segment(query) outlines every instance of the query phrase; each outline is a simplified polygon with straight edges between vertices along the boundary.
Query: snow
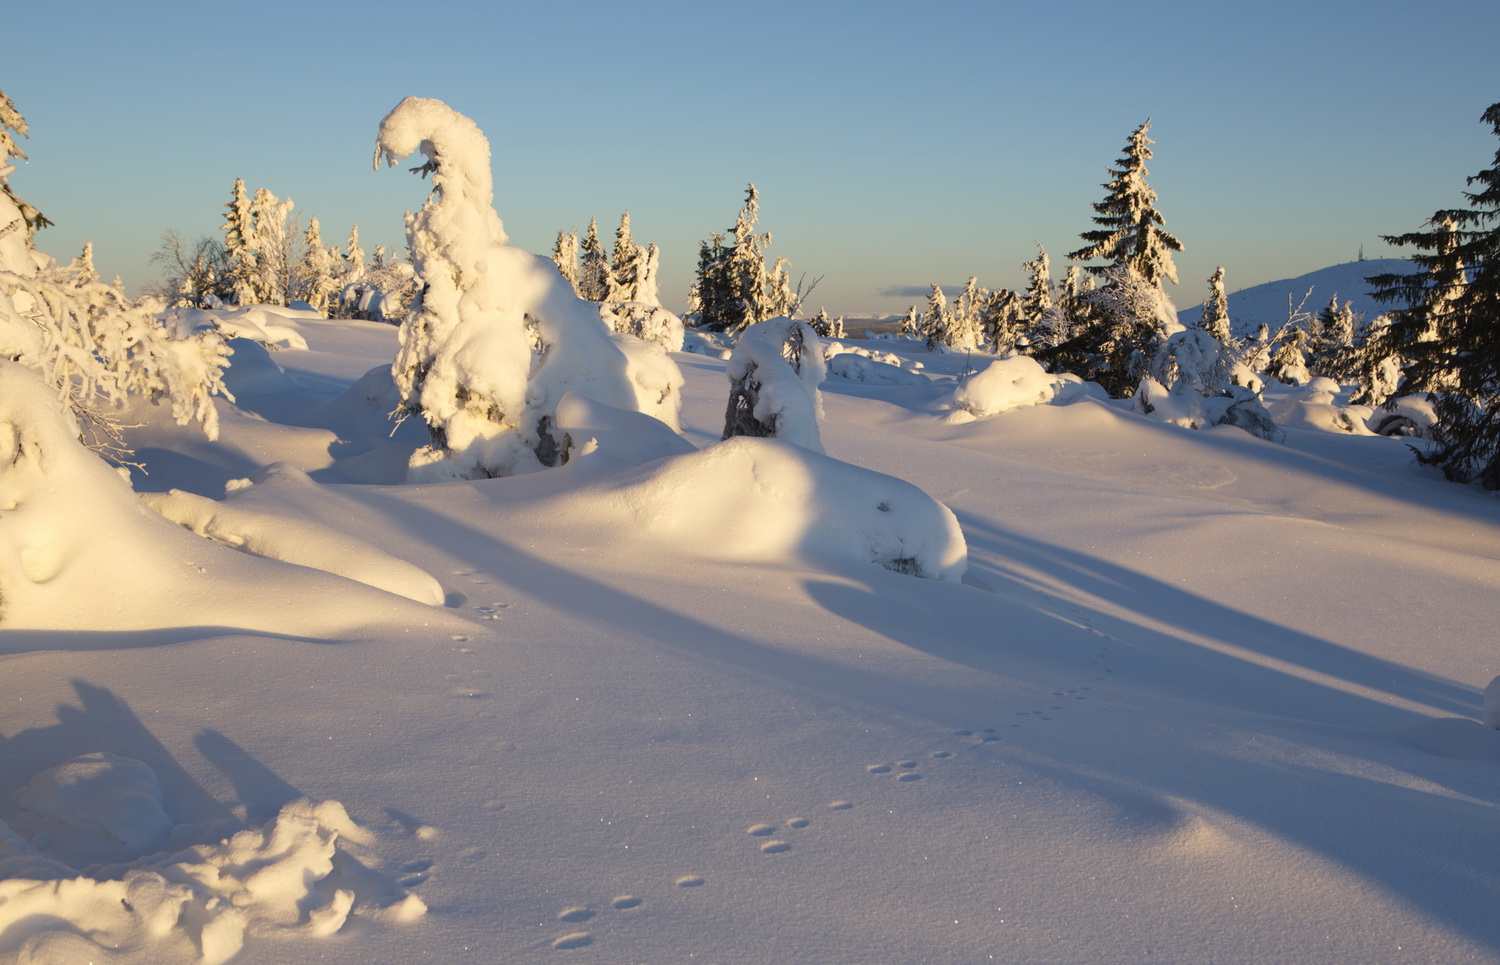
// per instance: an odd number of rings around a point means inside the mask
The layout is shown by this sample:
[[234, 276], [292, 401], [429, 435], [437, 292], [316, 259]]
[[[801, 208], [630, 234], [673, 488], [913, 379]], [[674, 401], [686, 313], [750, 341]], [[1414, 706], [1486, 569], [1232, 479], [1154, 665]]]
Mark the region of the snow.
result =
[[[400, 483], [423, 427], [390, 428], [394, 327], [280, 314], [307, 346], [234, 351], [217, 442], [145, 405], [127, 436], [148, 464], [132, 483], [77, 446], [46, 382], [0, 363], [0, 831], [0, 960], [23, 962], [652, 962], [820, 963], [1500, 961], [1500, 734], [1497, 722], [1500, 502], [1414, 464], [1405, 441], [1293, 421], [1277, 444], [1228, 426], [1183, 430], [1062, 378], [1051, 402], [950, 420], [966, 359], [890, 339], [878, 344], [923, 369], [921, 382], [822, 381], [821, 454], [779, 438], [720, 439], [729, 380], [718, 354], [674, 353], [681, 432], [628, 406], [564, 391], [554, 401], [575, 453], [562, 467], [504, 478]], [[1272, 394], [1335, 410], [1341, 398], [1317, 383]], [[200, 537], [150, 507], [179, 500], [183, 518], [241, 549]]]

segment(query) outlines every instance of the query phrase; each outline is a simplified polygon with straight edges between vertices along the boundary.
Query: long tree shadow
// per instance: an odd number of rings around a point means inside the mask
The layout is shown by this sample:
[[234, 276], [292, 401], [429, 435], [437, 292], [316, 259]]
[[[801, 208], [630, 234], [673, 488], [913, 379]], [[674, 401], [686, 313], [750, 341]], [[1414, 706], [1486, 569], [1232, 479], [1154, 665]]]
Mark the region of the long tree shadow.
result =
[[[1014, 741], [1016, 766], [1107, 802], [1122, 816], [1121, 827], [1170, 826], [1187, 801], [1240, 819], [1356, 874], [1429, 918], [1500, 951], [1500, 879], [1473, 857], [1500, 849], [1500, 779], [1490, 758], [1456, 759], [1424, 751], [1410, 738], [1433, 721], [1369, 695], [1386, 694], [1469, 716], [1477, 712], [1478, 691], [1276, 625], [1086, 554], [1008, 534], [988, 536], [1026, 568], [1135, 612], [1150, 606], [1150, 625], [1119, 619], [1056, 599], [1047, 605], [1060, 615], [1051, 636], [1061, 641], [1078, 623], [1113, 640], [1118, 673], [1095, 689], [1113, 694], [1113, 705], [1146, 710], [1109, 721], [1084, 745], [1053, 740]], [[1015, 606], [1000, 597], [970, 590], [972, 598], [882, 579], [863, 587], [832, 580], [814, 582], [809, 591], [828, 611], [912, 648], [986, 673], [1001, 674], [1035, 658], [1040, 640], [1017, 640], [1002, 612]], [[1246, 733], [1263, 735], [1269, 744], [1298, 751], [1247, 749]], [[1383, 768], [1415, 776], [1410, 782], [1377, 778]], [[1018, 570], [1006, 576], [1034, 594], [1036, 587]], [[1362, 759], [1366, 767], [1320, 766], [1325, 761]], [[1059, 659], [1052, 680], [1069, 668]]]

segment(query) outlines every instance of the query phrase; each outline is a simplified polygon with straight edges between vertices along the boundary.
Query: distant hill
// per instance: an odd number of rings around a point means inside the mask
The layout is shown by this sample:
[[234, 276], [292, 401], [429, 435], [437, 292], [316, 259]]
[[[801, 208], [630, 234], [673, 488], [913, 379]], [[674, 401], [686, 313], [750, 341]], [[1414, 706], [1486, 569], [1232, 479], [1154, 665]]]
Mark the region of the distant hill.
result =
[[[1294, 278], [1270, 282], [1230, 293], [1228, 297], [1233, 333], [1237, 335], [1252, 335], [1261, 323], [1267, 324], [1273, 332], [1287, 320], [1289, 295], [1294, 309], [1310, 291], [1302, 310], [1316, 314], [1336, 295], [1340, 304], [1350, 300], [1356, 313], [1363, 313], [1366, 321], [1395, 306], [1378, 304], [1371, 296], [1367, 276], [1390, 272], [1405, 273], [1416, 270], [1410, 262], [1402, 259], [1370, 259], [1331, 266]], [[1183, 308], [1177, 316], [1183, 324], [1191, 326], [1199, 320], [1205, 290], [1197, 303]], [[1180, 287], [1176, 296], [1183, 297]]]

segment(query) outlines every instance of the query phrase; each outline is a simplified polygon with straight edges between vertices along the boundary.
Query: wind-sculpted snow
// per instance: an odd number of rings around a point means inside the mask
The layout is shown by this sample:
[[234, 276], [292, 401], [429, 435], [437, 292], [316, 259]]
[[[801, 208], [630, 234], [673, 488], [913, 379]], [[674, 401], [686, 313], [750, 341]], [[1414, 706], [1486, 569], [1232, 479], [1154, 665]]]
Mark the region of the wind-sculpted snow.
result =
[[153, 850], [167, 843], [169, 834], [194, 835], [193, 827], [172, 828], [154, 772], [142, 762], [102, 752], [82, 756], [39, 774], [23, 791], [15, 824], [31, 841], [0, 821], [0, 955], [15, 953], [22, 962], [51, 965], [96, 961], [119, 963], [199, 962], [218, 965], [236, 957], [248, 942], [326, 938], [339, 932], [353, 916], [387, 924], [419, 919], [427, 909], [420, 899], [375, 875], [358, 882], [348, 874], [351, 849], [367, 860], [376, 837], [356, 824], [337, 801], [293, 800], [265, 828], [243, 830], [224, 840], [200, 845], [178, 840], [175, 853]]
[[232, 485], [223, 502], [176, 489], [164, 494], [144, 494], [142, 498], [163, 516], [201, 536], [254, 555], [330, 572], [429, 605], [443, 605], [444, 593], [437, 581], [423, 570], [318, 520], [328, 518], [337, 498], [326, 493], [303, 472], [286, 464], [276, 464]]
[[[180, 621], [302, 633], [378, 620], [404, 602], [343, 579], [237, 553], [181, 529], [145, 506], [123, 477], [77, 441], [77, 431], [39, 375], [22, 365], [0, 361], [0, 582], [0, 626], [9, 629], [94, 629], [115, 631], [180, 625]], [[287, 602], [314, 599], [331, 592], [339, 602], [299, 614], [257, 603], [256, 594], [266, 592]]]
[[979, 418], [995, 415], [1020, 407], [1044, 404], [1052, 401], [1057, 394], [1057, 377], [1050, 375], [1034, 360], [1023, 355], [993, 361], [980, 371], [959, 383], [954, 392], [954, 408]]
[[747, 435], [779, 438], [817, 453], [823, 452], [819, 431], [823, 414], [820, 387], [826, 373], [821, 340], [807, 323], [781, 317], [751, 325], [740, 334], [725, 369], [732, 386], [724, 436]]

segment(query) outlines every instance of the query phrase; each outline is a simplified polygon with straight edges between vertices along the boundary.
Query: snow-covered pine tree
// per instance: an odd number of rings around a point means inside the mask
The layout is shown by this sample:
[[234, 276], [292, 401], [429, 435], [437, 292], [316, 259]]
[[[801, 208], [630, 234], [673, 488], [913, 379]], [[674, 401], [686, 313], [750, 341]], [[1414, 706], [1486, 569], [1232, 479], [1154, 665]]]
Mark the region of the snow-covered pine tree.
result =
[[834, 320], [828, 314], [825, 307], [820, 307], [818, 313], [807, 322], [816, 334], [824, 338], [834, 338]]
[[[103, 284], [92, 267], [91, 247], [64, 267], [35, 249], [32, 232], [51, 223], [24, 209], [5, 181], [13, 170], [8, 159], [20, 155], [7, 135], [0, 144], [0, 212], [0, 358], [36, 371], [85, 441], [103, 453], [124, 457], [111, 409], [129, 396], [168, 404], [178, 424], [199, 421], [211, 437], [217, 435], [217, 414], [211, 396], [226, 393], [220, 375], [230, 353], [216, 329], [193, 331], [182, 325], [166, 324], [152, 312], [153, 305], [133, 302], [119, 283]], [[7, 128], [25, 134], [26, 124], [9, 100], [1, 95], [0, 134]], [[12, 437], [8, 442], [13, 456], [36, 441]], [[0, 378], [0, 391], [6, 391], [7, 381]]]
[[1063, 340], [1034, 351], [1033, 356], [1056, 372], [1072, 372], [1089, 381], [1098, 382], [1112, 397], [1127, 398], [1133, 395], [1167, 337], [1180, 328], [1169, 300], [1159, 286], [1124, 265], [1109, 268], [1104, 286], [1081, 292], [1076, 301], [1076, 315], [1068, 320], [1071, 329]]
[[731, 384], [722, 439], [743, 436], [778, 438], [822, 454], [820, 430], [823, 415], [820, 391], [826, 368], [818, 335], [808, 323], [778, 316], [746, 328], [737, 342], [725, 369]]
[[925, 339], [928, 351], [937, 351], [940, 347], [946, 347], [951, 323], [950, 309], [946, 295], [936, 283], [932, 283], [928, 308], [921, 320], [921, 336]]
[[344, 284], [356, 281], [365, 269], [365, 253], [360, 244], [358, 223], [352, 225], [342, 256], [343, 269], [342, 273]]
[[295, 269], [300, 260], [300, 230], [293, 212], [295, 205], [292, 199], [279, 199], [266, 188], [258, 188], [250, 201], [255, 231], [249, 243], [255, 254], [256, 272], [252, 279], [257, 302], [276, 305], [286, 305], [293, 293]]
[[735, 333], [766, 319], [789, 314], [796, 309], [798, 300], [790, 286], [788, 262], [779, 258], [770, 269], [766, 263], [766, 249], [773, 239], [769, 233], [757, 233], [754, 229], [758, 221], [758, 192], [752, 183], [746, 189], [746, 200], [727, 236], [715, 233], [701, 243], [697, 276], [689, 297], [689, 312], [697, 316], [696, 326], [705, 330]]
[[528, 472], [566, 461], [573, 442], [557, 423], [558, 403], [570, 391], [604, 405], [645, 413], [677, 428], [681, 375], [659, 345], [609, 333], [595, 304], [579, 300], [549, 259], [506, 246], [504, 226], [494, 208], [489, 142], [474, 122], [440, 101], [408, 96], [380, 124], [375, 161], [393, 164], [420, 149], [429, 160], [416, 171], [433, 174], [433, 190], [420, 210], [407, 216], [408, 245], [420, 290], [400, 329], [400, 348], [391, 369], [401, 398], [399, 413], [420, 416], [428, 426], [431, 443], [411, 458], [413, 478], [480, 478]]
[[638, 301], [641, 276], [641, 249], [634, 242], [631, 232], [629, 211], [622, 213], [616, 233], [610, 268], [608, 301]]
[[1300, 326], [1289, 326], [1284, 329], [1266, 368], [1266, 374], [1288, 385], [1302, 385], [1307, 383], [1312, 377], [1307, 367], [1307, 356], [1311, 340], [1306, 330]]
[[[991, 293], [985, 300], [980, 312], [980, 328], [983, 348], [996, 355], [1005, 355], [1017, 349], [1019, 341], [1027, 328], [1027, 324], [1022, 296], [1009, 289], [1001, 289]], [[1048, 309], [1049, 313], [1056, 310], [1053, 306]]]
[[1228, 346], [1232, 340], [1230, 315], [1224, 283], [1225, 277], [1225, 268], [1219, 265], [1208, 281], [1209, 293], [1203, 304], [1197, 328], [1207, 333], [1222, 344]]
[[21, 215], [21, 228], [29, 245], [36, 231], [53, 224], [34, 207], [16, 195], [9, 184], [8, 177], [13, 169], [9, 159], [16, 158], [26, 160], [27, 156], [14, 140], [15, 135], [29, 137], [27, 122], [4, 92], [0, 89], [0, 190], [10, 201]]
[[[1022, 264], [1022, 269], [1028, 273], [1029, 280], [1027, 289], [1023, 296], [1021, 310], [1027, 321], [1040, 320], [1053, 308], [1053, 299], [1049, 259], [1044, 247], [1038, 242], [1034, 242], [1038, 250], [1037, 258]], [[1075, 274], [1076, 281], [1076, 269], [1071, 269]]]
[[236, 178], [232, 188], [232, 199], [225, 207], [228, 211], [226, 222], [220, 227], [225, 233], [224, 248], [229, 270], [229, 286], [238, 305], [254, 304], [258, 299], [256, 283], [259, 273], [254, 245], [255, 237], [255, 220], [251, 199], [247, 192], [243, 179]]
[[298, 297], [319, 312], [327, 313], [333, 295], [342, 287], [340, 275], [342, 260], [338, 247], [325, 245], [322, 241], [319, 220], [311, 216], [304, 238], [301, 259], [296, 271], [296, 288]]
[[581, 245], [581, 256], [576, 288], [581, 296], [586, 300], [598, 302], [610, 299], [610, 267], [598, 234], [597, 219], [591, 218], [587, 233]]
[[577, 293], [579, 289], [579, 268], [578, 264], [579, 242], [576, 229], [567, 232], [559, 231], [551, 258], [562, 276]]
[[1126, 267], [1150, 283], [1160, 285], [1164, 280], [1177, 284], [1177, 276], [1171, 253], [1183, 251], [1181, 242], [1163, 228], [1164, 220], [1155, 207], [1157, 196], [1146, 180], [1148, 172], [1145, 163], [1150, 158], [1149, 119], [1131, 134], [1122, 157], [1110, 171], [1113, 179], [1103, 185], [1108, 192], [1104, 200], [1093, 205], [1097, 213], [1093, 220], [1100, 228], [1082, 233], [1081, 237], [1090, 244], [1069, 254], [1070, 260], [1083, 261], [1103, 258], [1103, 265], [1086, 266], [1088, 271], [1102, 278], [1114, 266]]
[[984, 303], [988, 300], [989, 292], [979, 287], [975, 276], [971, 276], [954, 302], [949, 318], [949, 325], [946, 340], [948, 347], [954, 351], [969, 352], [978, 348], [982, 339], [980, 314]]
[[918, 311], [915, 305], [911, 305], [901, 320], [897, 333], [900, 338], [916, 338], [920, 336], [921, 324]]
[[639, 248], [638, 262], [640, 266], [639, 280], [636, 295], [636, 301], [655, 308], [661, 308], [660, 297], [659, 267], [660, 251], [657, 243], [651, 243], [643, 249]]
[[[1417, 248], [1412, 260], [1422, 271], [1407, 275], [1383, 274], [1368, 280], [1377, 287], [1376, 299], [1406, 306], [1391, 312], [1390, 340], [1407, 358], [1407, 385], [1430, 387], [1436, 418], [1431, 435], [1436, 448], [1419, 458], [1438, 467], [1452, 480], [1478, 483], [1488, 489], [1500, 489], [1500, 152], [1497, 148], [1493, 166], [1466, 179], [1473, 190], [1463, 192], [1469, 207], [1440, 211], [1428, 222], [1443, 229], [1386, 237], [1387, 243]], [[1488, 106], [1481, 119], [1500, 137], [1500, 102]]]

